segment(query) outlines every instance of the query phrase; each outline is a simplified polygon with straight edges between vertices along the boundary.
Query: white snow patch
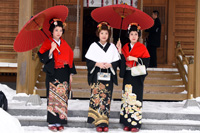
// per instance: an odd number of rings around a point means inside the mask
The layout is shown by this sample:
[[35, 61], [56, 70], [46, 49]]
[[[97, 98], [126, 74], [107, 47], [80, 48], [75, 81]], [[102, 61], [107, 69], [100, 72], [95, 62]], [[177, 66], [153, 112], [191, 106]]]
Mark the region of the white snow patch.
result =
[[17, 67], [17, 63], [10, 63], [0, 62], [0, 67]]
[[[23, 126], [25, 132], [28, 133], [52, 133], [52, 131], [51, 131], [46, 127], [31, 126], [27, 127], [28, 126]], [[95, 129], [93, 128], [77, 128], [65, 127], [64, 131], [62, 132], [71, 133], [97, 133]], [[199, 131], [183, 130], [175, 131], [159, 130], [140, 130], [140, 132], [138, 133], [199, 133]], [[118, 128], [116, 129], [109, 129], [109, 133], [125, 133], [122, 128]]]
[[16, 93], [16, 91], [10, 88], [6, 85], [4, 84], [0, 84], [0, 91], [2, 91], [5, 95], [8, 101], [11, 100], [12, 100], [13, 97]]
[[0, 109], [0, 132], [3, 133], [23, 133], [24, 131], [22, 127], [21, 126], [20, 122], [18, 121], [19, 120], [9, 114], [1, 108]]
[[18, 97], [27, 97], [30, 96], [25, 93], [18, 93], [13, 96]]

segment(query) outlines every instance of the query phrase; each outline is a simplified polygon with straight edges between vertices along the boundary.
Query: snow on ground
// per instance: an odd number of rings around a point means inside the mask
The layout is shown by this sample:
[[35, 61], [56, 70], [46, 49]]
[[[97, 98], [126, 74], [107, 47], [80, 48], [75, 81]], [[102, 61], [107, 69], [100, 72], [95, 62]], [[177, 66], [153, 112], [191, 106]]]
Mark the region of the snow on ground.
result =
[[[150, 112], [167, 113], [174, 113], [193, 114], [200, 114], [200, 109], [197, 107], [193, 107], [183, 108], [184, 105], [186, 101], [184, 100], [185, 101], [175, 102], [167, 102], [149, 101], [144, 101], [143, 104], [143, 112]], [[0, 90], [4, 92], [8, 100], [9, 104], [9, 108], [30, 109], [46, 109], [46, 99], [42, 99], [43, 103], [41, 106], [25, 106], [24, 102], [16, 101], [17, 100], [12, 100], [13, 96], [18, 97], [27, 97], [29, 96], [23, 93], [16, 94], [16, 91], [10, 88], [6, 85], [2, 84], [0, 84]], [[69, 100], [69, 110], [88, 110], [89, 106], [89, 100], [76, 100], [72, 99], [74, 100]], [[120, 109], [121, 101], [112, 101], [111, 104], [111, 111], [119, 111]], [[200, 97], [199, 97], [195, 99], [200, 103]], [[81, 101], [81, 105], [80, 103]]]
[[16, 90], [14, 90], [10, 88], [6, 85], [4, 84], [0, 84], [0, 91], [4, 92], [4, 93], [6, 96], [8, 101], [11, 101], [13, 97], [16, 93]]
[[[93, 128], [73, 128], [69, 127], [71, 128], [64, 128], [66, 129], [62, 132], [65, 133], [97, 133], [95, 129]], [[52, 133], [52, 131], [49, 131], [47, 127], [42, 127], [30, 126], [28, 127], [23, 127], [25, 132], [26, 133]], [[183, 130], [178, 131], [174, 131], [158, 130], [140, 130], [140, 132], [138, 133], [199, 133], [199, 131]], [[126, 132], [122, 130], [124, 129], [111, 129], [110, 128], [109, 133], [132, 133], [130, 132]]]
[[[184, 105], [186, 101], [176, 102], [168, 102], [148, 101], [144, 101], [143, 104], [143, 112], [148, 112], [167, 113], [173, 113], [192, 114], [200, 114], [200, 109], [196, 107], [183, 108], [183, 104]], [[42, 109], [46, 110], [46, 99], [42, 99], [43, 103], [41, 106], [25, 106], [25, 102], [24, 101], [20, 101], [12, 100], [13, 97], [27, 97], [29, 96], [23, 93], [19, 94], [16, 94], [16, 91], [3, 84], [0, 84], [0, 90], [4, 92], [8, 100], [9, 104], [8, 104], [10, 109]], [[88, 110], [89, 106], [89, 100], [69, 100], [69, 110]], [[49, 131], [47, 127], [27, 126], [29, 127], [25, 126], [23, 128], [25, 133], [51, 133], [51, 131]], [[199, 131], [193, 131], [185, 130], [177, 131], [157, 130], [141, 130], [140, 133], [199, 133]], [[88, 133], [92, 133], [96, 132], [95, 129], [91, 128], [75, 128], [69, 127], [71, 128], [65, 128], [64, 132], [80, 133], [81, 132]], [[111, 106], [111, 111], [119, 111], [120, 109], [121, 101], [112, 101]], [[112, 133], [119, 133], [124, 131], [121, 129], [110, 129], [109, 132]], [[199, 97], [195, 99], [200, 103], [200, 97]], [[1, 125], [0, 126], [0, 132], [2, 132]], [[3, 132], [3, 133], [7, 133], [5, 132]], [[145, 118], [144, 121], [145, 123]]]
[[9, 114], [1, 108], [0, 109], [0, 132], [3, 133], [23, 133], [24, 131], [24, 129], [22, 128], [20, 123], [19, 120]]

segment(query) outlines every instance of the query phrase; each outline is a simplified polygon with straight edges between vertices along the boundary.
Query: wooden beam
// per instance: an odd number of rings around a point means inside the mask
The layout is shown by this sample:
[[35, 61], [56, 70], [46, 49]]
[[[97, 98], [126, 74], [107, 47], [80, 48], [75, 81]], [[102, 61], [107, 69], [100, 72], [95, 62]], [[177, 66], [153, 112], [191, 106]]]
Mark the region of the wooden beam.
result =
[[200, 79], [200, 53], [199, 51], [200, 47], [200, 29], [199, 31], [200, 27], [200, 1], [198, 0], [196, 0], [196, 9], [195, 14], [196, 12], [195, 23], [195, 45], [194, 52], [195, 50], [194, 59], [194, 64], [195, 70], [194, 68], [195, 78], [195, 92], [194, 96], [197, 97], [199, 97], [200, 95], [200, 81], [199, 83]]
[[[24, 52], [18, 53], [18, 57], [17, 62], [18, 62], [17, 75], [17, 85], [16, 87], [17, 93], [25, 93], [29, 94], [30, 92], [30, 88], [33, 89], [33, 85], [32, 87], [31, 82], [32, 81], [34, 77], [33, 76], [34, 72], [35, 71], [31, 70], [31, 66], [33, 66], [33, 64], [31, 64], [32, 56], [32, 51], [27, 51], [29, 52]], [[33, 13], [33, 0], [19, 0], [19, 32], [21, 29], [25, 24], [31, 17]]]

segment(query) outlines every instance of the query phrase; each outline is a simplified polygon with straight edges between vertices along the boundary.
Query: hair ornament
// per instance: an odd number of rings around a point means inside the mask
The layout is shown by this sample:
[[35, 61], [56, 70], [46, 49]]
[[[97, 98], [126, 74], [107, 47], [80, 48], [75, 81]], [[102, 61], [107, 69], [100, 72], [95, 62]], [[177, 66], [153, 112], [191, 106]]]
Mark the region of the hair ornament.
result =
[[103, 24], [107, 25], [107, 26], [110, 31], [110, 24], [109, 26], [107, 22], [102, 22], [97, 25], [98, 30], [101, 30], [101, 28]]
[[67, 23], [65, 22], [63, 22], [63, 27], [64, 29], [67, 25]]
[[133, 24], [134, 25], [137, 26], [137, 31], [138, 33], [141, 28], [138, 24], [139, 23], [130, 23], [128, 27], [128, 32]]
[[51, 25], [53, 23], [55, 26], [58, 25], [57, 21], [61, 21], [61, 19], [53, 19], [53, 21], [51, 21]]

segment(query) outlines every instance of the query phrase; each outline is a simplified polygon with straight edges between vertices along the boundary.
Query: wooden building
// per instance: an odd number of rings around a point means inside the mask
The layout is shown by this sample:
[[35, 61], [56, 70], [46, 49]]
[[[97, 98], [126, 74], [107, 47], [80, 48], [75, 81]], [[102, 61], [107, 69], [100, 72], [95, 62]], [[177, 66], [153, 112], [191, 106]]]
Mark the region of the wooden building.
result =
[[[92, 0], [0, 0], [0, 33], [0, 62], [9, 62], [18, 63], [18, 68], [14, 70], [6, 67], [0, 67], [0, 73], [13, 73], [17, 72], [17, 92], [33, 93], [32, 92], [41, 72], [41, 65], [37, 56], [38, 47], [30, 51], [21, 53], [16, 53], [13, 49], [13, 43], [16, 36], [25, 23], [29, 20], [31, 16], [36, 14], [43, 10], [56, 5], [66, 5], [69, 9], [69, 15], [66, 20], [67, 24], [65, 33], [63, 37], [69, 44], [74, 51], [75, 60], [75, 64], [83, 66], [85, 65], [85, 60], [84, 56], [89, 46], [97, 38], [93, 35], [96, 28], [96, 23], [90, 16], [91, 11], [97, 7], [91, 6], [86, 2], [96, 2]], [[142, 10], [151, 16], [152, 10], [158, 10], [160, 13], [160, 18], [162, 26], [161, 37], [161, 46], [157, 52], [159, 57], [158, 60], [159, 67], [166, 68], [178, 68], [182, 81], [185, 86], [185, 90], [187, 90], [187, 94], [178, 98], [173, 97], [160, 100], [180, 100], [189, 98], [192, 93], [195, 97], [200, 96], [200, 85], [199, 81], [200, 69], [200, 63], [196, 61], [200, 58], [200, 54], [197, 50], [200, 46], [200, 40], [198, 37], [200, 34], [198, 30], [200, 27], [200, 17], [196, 14], [200, 13], [200, 0], [132, 0], [132, 2], [137, 3], [137, 8]], [[123, 0], [104, 0], [103, 5], [110, 4], [114, 4]], [[118, 31], [113, 29], [113, 37], [111, 41], [116, 42]], [[188, 57], [194, 57], [194, 63], [190, 62]], [[180, 54], [181, 53], [185, 60], [179, 60]], [[145, 99], [154, 99], [154, 94]], [[181, 48], [176, 45], [181, 42]], [[187, 71], [183, 68], [187, 64]], [[143, 35], [143, 40], [145, 40], [145, 32]], [[190, 63], [194, 66], [189, 67]], [[124, 0], [125, 2], [131, 0]], [[180, 88], [178, 92], [181, 92]], [[169, 92], [173, 93], [173, 90]], [[159, 96], [163, 98], [163, 95]], [[190, 88], [190, 91], [187, 89]]]

